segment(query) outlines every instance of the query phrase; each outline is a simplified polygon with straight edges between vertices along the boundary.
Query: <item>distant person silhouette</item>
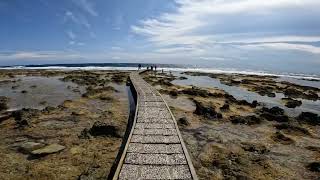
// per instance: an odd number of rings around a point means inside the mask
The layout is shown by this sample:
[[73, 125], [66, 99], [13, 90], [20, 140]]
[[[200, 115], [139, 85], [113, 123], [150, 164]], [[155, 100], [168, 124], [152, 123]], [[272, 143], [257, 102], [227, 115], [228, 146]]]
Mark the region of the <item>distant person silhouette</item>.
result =
[[153, 66], [151, 66], [151, 71], [153, 71]]
[[157, 66], [155, 64], [155, 71], [157, 71]]
[[138, 70], [142, 69], [141, 68], [141, 64], [138, 65]]

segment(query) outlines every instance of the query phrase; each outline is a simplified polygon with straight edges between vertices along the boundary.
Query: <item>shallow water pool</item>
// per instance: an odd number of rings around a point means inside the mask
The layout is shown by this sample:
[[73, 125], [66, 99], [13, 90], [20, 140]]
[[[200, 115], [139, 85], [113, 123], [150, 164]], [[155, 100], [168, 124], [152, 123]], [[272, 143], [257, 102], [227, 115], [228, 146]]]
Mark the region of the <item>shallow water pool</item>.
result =
[[[80, 98], [82, 93], [85, 91], [84, 87], [79, 86], [74, 83], [70, 82], [65, 82], [58, 79], [62, 77], [53, 77], [31, 76], [17, 76], [16, 82], [12, 82], [0, 84], [0, 96], [5, 96], [11, 99], [8, 104], [10, 110], [15, 110], [25, 108], [29, 108], [42, 109], [48, 106], [57, 106], [61, 104], [66, 100], [70, 100]], [[23, 94], [22, 91], [27, 91]]]
[[[233, 96], [238, 100], [245, 100], [249, 102], [256, 100], [261, 103], [267, 107], [272, 107], [277, 106], [283, 108], [289, 116], [296, 116], [303, 112], [311, 112], [315, 113], [320, 114], [320, 101], [315, 101], [309, 100], [297, 99], [302, 101], [302, 105], [300, 107], [292, 108], [288, 108], [281, 103], [281, 99], [285, 96], [281, 93], [276, 93], [276, 97], [261, 96], [257, 93], [249, 91], [243, 88], [235, 86], [229, 86], [221, 83], [219, 79], [216, 79], [205, 76], [192, 76], [184, 74], [181, 74], [181, 72], [173, 72], [173, 75], [181, 77], [185, 77], [189, 79], [181, 80], [178, 79], [171, 82], [174, 84], [179, 85], [191, 85], [200, 87], [211, 88], [218, 88], [223, 90]], [[302, 82], [306, 80], [299, 80], [301, 86]], [[317, 83], [311, 82], [315, 85]], [[283, 81], [285, 79], [280, 79]]]

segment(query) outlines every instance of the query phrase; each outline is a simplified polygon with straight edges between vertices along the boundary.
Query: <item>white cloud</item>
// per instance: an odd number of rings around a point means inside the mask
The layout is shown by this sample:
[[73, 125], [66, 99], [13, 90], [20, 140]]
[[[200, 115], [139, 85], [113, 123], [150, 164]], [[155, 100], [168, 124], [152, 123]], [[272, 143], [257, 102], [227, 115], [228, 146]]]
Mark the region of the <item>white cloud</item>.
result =
[[213, 0], [179, 0], [176, 2], [182, 6], [179, 11], [184, 13], [187, 12], [197, 16], [205, 14], [232, 14], [245, 13], [254, 14], [265, 13], [273, 10], [282, 9], [287, 8], [285, 9], [292, 8], [309, 7], [316, 6], [320, 5], [320, 2], [316, 0], [270, 0], [266, 1], [256, 0], [239, 0], [235, 1]]
[[[214, 46], [218, 44], [230, 43], [236, 45], [236, 43], [272, 43], [299, 42], [303, 43], [316, 42], [320, 41], [320, 36], [296, 35], [288, 35], [286, 31], [275, 32], [275, 35], [270, 35], [261, 31], [258, 37], [253, 36], [254, 29], [264, 25], [262, 22], [250, 24], [250, 20], [261, 16], [262, 19], [266, 17], [270, 18], [273, 17], [276, 21], [281, 16], [289, 17], [304, 10], [313, 13], [318, 13], [317, 9], [320, 5], [320, 1], [316, 0], [269, 0], [265, 1], [257, 0], [202, 0], [176, 0], [177, 4], [177, 8], [175, 12], [162, 14], [159, 17], [141, 20], [138, 25], [131, 26], [131, 30], [135, 33], [145, 37], [158, 48], [157, 52], [167, 53], [176, 52], [184, 52], [192, 47], [190, 50], [200, 52], [196, 55], [205, 54], [210, 54]], [[251, 25], [249, 29], [253, 32], [249, 32], [243, 37], [239, 38], [236, 29], [233, 34], [229, 36], [215, 31], [223, 26], [225, 31], [232, 31], [228, 33], [231, 34], [235, 25], [229, 23], [241, 25], [247, 23]], [[303, 48], [309, 45], [301, 46], [301, 45], [294, 49], [291, 45], [291, 50], [301, 47], [300, 51], [306, 51], [312, 53], [317, 51], [310, 51], [310, 48]], [[295, 19], [286, 19], [291, 22]]]
[[97, 16], [99, 15], [95, 8], [94, 7], [93, 3], [91, 2], [88, 1], [90, 0], [72, 0], [74, 4], [75, 4], [80, 8], [89, 14], [93, 16]]
[[320, 54], [320, 47], [318, 47], [310, 45], [301, 44], [283, 43], [263, 43], [259, 44], [254, 44], [244, 45], [241, 47], [254, 49], [261, 48], [269, 48], [279, 50], [295, 50], [300, 51], [307, 52], [315, 54]]
[[80, 57], [79, 55], [74, 53], [61, 51], [18, 51], [16, 52], [5, 52], [7, 53], [0, 52], [0, 60], [17, 60], [32, 59], [30, 60], [39, 59], [43, 60], [48, 59], [62, 59], [75, 58]]
[[285, 42], [296, 42], [307, 43], [320, 42], [320, 36], [278, 36], [269, 36], [267, 35], [264, 37], [251, 38], [245, 37], [222, 37], [217, 37], [223, 40], [219, 41], [215, 41], [218, 43], [231, 43], [229, 44], [236, 43], [266, 43]]

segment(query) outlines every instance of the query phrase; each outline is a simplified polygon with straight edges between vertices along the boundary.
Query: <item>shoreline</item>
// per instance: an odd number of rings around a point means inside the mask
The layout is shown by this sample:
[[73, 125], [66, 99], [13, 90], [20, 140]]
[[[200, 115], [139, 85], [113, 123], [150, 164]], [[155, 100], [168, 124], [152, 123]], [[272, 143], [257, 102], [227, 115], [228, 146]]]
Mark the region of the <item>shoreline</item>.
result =
[[[270, 76], [283, 77], [287, 77], [301, 80], [314, 81], [320, 81], [320, 73], [319, 75], [313, 74], [291, 73], [286, 72], [282, 73], [273, 73], [265, 71], [242, 70], [231, 69], [219, 68], [193, 68], [191, 67], [181, 68], [161, 67], [161, 66], [158, 68], [160, 72], [162, 68], [164, 71], [179, 72], [187, 72], [185, 71], [196, 72], [210, 73], [219, 74], [232, 74], [249, 75]], [[94, 70], [100, 70], [113, 71], [111, 70], [120, 71], [130, 71], [137, 70], [137, 67], [101, 67], [97, 66], [79, 67], [56, 66], [40, 67], [34, 67], [18, 66], [15, 66], [11, 67], [0, 67], [0, 70], [57, 70], [64, 71], [87, 70], [87, 71]], [[141, 69], [146, 69], [145, 67]]]

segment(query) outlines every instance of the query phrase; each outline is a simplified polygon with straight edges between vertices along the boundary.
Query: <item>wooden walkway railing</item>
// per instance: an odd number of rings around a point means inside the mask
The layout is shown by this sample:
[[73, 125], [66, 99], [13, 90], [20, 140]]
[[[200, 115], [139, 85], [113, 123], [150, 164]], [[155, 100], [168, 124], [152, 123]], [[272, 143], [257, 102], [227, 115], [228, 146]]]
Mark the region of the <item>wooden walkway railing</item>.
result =
[[137, 93], [137, 100], [136, 113], [131, 132], [129, 136], [113, 179], [131, 179], [129, 180], [138, 179], [197, 179], [195, 171], [179, 130], [175, 119], [167, 104], [161, 96], [159, 92], [141, 78], [138, 72], [134, 72], [129, 76]]

